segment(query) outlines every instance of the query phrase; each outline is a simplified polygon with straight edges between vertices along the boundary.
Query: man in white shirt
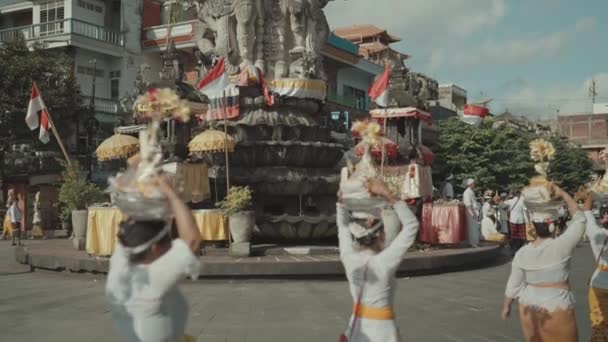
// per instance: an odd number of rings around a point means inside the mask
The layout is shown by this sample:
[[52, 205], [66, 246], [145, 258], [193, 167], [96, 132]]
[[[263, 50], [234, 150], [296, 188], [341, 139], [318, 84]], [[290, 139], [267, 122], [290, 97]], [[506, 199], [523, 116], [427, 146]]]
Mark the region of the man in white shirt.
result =
[[475, 195], [474, 191], [476, 184], [474, 179], [468, 179], [466, 182], [467, 188], [463, 194], [463, 203], [467, 209], [465, 211], [468, 231], [469, 243], [474, 247], [478, 247], [480, 236], [480, 230], [478, 217], [479, 213], [479, 204]]
[[526, 232], [525, 209], [524, 202], [519, 191], [515, 191], [512, 198], [506, 201], [505, 204], [507, 207], [509, 215], [509, 226], [510, 244], [514, 253], [524, 245], [526, 240]]
[[450, 200], [454, 198], [454, 190], [453, 186], [451, 183], [454, 177], [451, 173], [445, 180], [445, 183], [442, 189], [441, 193], [441, 197], [446, 199], [450, 199]]

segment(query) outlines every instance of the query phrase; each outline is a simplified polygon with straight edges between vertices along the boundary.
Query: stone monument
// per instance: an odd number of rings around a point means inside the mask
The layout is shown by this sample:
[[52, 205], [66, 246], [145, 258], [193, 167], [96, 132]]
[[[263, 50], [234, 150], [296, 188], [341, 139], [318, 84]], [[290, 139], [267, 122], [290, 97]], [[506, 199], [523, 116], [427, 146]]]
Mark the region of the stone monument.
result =
[[[323, 10], [330, 0], [197, 0], [188, 4], [197, 7], [199, 19], [206, 25], [198, 40], [200, 70], [203, 75], [220, 58], [224, 58], [226, 72], [239, 80], [239, 115], [228, 123], [228, 130], [237, 142], [235, 150], [230, 156], [230, 184], [249, 185], [253, 191], [253, 203], [256, 214], [256, 235], [266, 240], [318, 240], [336, 236], [335, 203], [339, 180], [339, 169], [337, 165], [343, 154], [343, 145], [331, 142], [329, 128], [320, 126], [317, 116], [323, 113], [326, 89], [321, 50], [330, 32]], [[213, 165], [224, 166], [224, 155], [219, 154], [204, 157]], [[204, 121], [206, 125], [223, 130], [223, 121], [208, 117]], [[267, 82], [274, 101], [268, 103], [261, 86]], [[216, 172], [218, 182], [223, 184], [225, 172]]]

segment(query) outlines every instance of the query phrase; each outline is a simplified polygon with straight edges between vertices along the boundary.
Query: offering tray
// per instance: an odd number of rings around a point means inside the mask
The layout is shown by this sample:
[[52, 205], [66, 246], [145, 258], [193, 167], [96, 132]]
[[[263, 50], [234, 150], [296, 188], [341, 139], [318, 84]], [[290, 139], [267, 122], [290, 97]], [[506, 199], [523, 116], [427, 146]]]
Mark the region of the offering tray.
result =
[[114, 199], [116, 206], [118, 206], [125, 215], [132, 219], [139, 220], [160, 220], [164, 221], [171, 216], [171, 211], [168, 205], [166, 198], [159, 197], [155, 198], [147, 198], [138, 192], [116, 192], [114, 195]]

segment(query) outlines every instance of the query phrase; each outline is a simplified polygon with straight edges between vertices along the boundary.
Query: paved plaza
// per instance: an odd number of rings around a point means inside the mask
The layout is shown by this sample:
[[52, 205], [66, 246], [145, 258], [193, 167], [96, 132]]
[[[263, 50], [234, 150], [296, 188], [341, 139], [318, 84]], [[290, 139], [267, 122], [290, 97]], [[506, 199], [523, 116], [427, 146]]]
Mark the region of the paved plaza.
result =
[[[310, 280], [204, 280], [183, 283], [182, 288], [190, 301], [191, 311], [187, 332], [206, 342], [229, 341], [242, 342], [291, 341], [336, 341], [348, 318], [351, 302], [346, 281], [342, 279]], [[29, 267], [14, 262], [13, 249], [4, 240], [0, 245], [0, 330], [7, 341], [41, 341], [50, 342], [83, 341], [97, 342], [118, 341], [112, 331], [109, 312], [104, 304], [103, 292], [105, 276], [101, 275], [41, 271], [29, 272]], [[395, 306], [398, 324], [405, 341], [522, 341], [517, 314], [505, 322], [500, 319], [504, 285], [511, 266], [507, 259], [493, 266], [476, 270], [400, 279]], [[588, 245], [581, 243], [574, 256], [571, 281], [577, 300], [577, 315], [581, 341], [589, 340], [586, 294], [587, 290], [586, 281], [591, 273], [594, 261]]]

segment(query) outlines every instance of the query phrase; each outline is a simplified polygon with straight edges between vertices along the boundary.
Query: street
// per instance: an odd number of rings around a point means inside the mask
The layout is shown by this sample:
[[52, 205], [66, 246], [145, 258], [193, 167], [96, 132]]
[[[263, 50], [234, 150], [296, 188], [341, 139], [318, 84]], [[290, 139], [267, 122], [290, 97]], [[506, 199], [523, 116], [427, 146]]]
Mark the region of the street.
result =
[[[346, 281], [339, 279], [319, 280], [203, 280], [183, 283], [182, 288], [190, 302], [191, 310], [187, 332], [206, 342], [226, 341], [253, 342], [288, 340], [292, 342], [307, 341], [336, 341], [347, 321], [351, 304]], [[108, 311], [104, 304], [104, 275], [59, 273], [38, 270], [31, 274], [28, 267], [15, 263], [10, 244], [3, 240], [0, 244], [0, 318], [0, 330], [7, 341], [43, 341], [48, 342], [81, 341], [116, 341]], [[398, 324], [405, 341], [522, 341], [516, 306], [512, 318], [505, 322], [500, 319], [504, 285], [508, 275], [510, 264], [503, 261], [494, 266], [471, 271], [399, 279], [395, 305]], [[571, 282], [577, 298], [577, 317], [581, 341], [589, 339], [587, 311], [587, 280], [592, 271], [594, 262], [588, 244], [581, 243], [575, 252]]]

